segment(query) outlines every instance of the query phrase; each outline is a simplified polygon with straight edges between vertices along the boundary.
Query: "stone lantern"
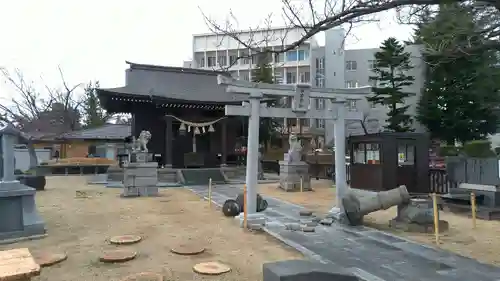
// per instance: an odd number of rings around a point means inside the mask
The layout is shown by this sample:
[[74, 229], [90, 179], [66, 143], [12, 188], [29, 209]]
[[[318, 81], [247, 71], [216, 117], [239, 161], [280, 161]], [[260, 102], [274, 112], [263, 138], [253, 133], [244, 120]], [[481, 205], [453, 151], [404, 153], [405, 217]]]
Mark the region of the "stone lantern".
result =
[[36, 161], [35, 151], [27, 136], [10, 124], [0, 126], [0, 179], [0, 240], [27, 238], [45, 235], [46, 231], [42, 220], [37, 211], [35, 200], [36, 190], [19, 182], [16, 178], [14, 174], [15, 165], [14, 148], [15, 143], [19, 140], [24, 142], [28, 142], [31, 162]]

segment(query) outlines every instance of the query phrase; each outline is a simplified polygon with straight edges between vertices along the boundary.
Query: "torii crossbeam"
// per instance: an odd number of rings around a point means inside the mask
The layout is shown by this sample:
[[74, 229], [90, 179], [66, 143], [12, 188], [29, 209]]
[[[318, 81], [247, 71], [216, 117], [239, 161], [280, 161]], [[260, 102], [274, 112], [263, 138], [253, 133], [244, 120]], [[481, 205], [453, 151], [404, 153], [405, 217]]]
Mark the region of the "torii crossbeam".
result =
[[[246, 173], [247, 197], [247, 209], [249, 221], [256, 213], [256, 199], [258, 179], [258, 165], [259, 131], [260, 117], [283, 118], [315, 119], [334, 120], [335, 146], [335, 169], [335, 175], [337, 202], [337, 207], [342, 208], [341, 199], [347, 189], [345, 159], [345, 120], [362, 120], [362, 113], [347, 111], [345, 107], [346, 95], [351, 99], [359, 99], [371, 92], [371, 87], [367, 87], [347, 89], [336, 89], [314, 88], [307, 84], [287, 85], [256, 83], [236, 80], [226, 76], [218, 75], [218, 84], [226, 86], [227, 92], [249, 94], [249, 103], [245, 103], [241, 106], [226, 105], [225, 114], [229, 116], [249, 116]], [[293, 97], [292, 108], [279, 108], [267, 107], [261, 103], [262, 99], [271, 96]], [[326, 99], [329, 103], [326, 110], [310, 109], [310, 98]]]

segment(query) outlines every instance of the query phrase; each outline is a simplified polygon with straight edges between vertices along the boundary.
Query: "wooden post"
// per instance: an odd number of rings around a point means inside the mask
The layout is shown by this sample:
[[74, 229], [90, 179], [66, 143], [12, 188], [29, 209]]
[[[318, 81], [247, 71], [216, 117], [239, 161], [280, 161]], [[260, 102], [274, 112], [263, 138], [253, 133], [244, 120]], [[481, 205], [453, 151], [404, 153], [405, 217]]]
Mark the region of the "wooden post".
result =
[[244, 229], [247, 229], [247, 186], [245, 183], [243, 190], [243, 203], [244, 207], [243, 209], [244, 215], [244, 219], [243, 223]]
[[435, 240], [436, 244], [439, 244], [439, 217], [437, 201], [437, 197], [436, 193], [433, 193], [432, 195], [433, 207], [434, 225]]
[[472, 219], [473, 227], [475, 230], [476, 226], [476, 216], [477, 210], [476, 201], [476, 197], [474, 193], [471, 193], [471, 200], [470, 198], [471, 203]]
[[211, 208], [212, 200], [212, 180], [213, 179], [209, 178], [208, 196], [209, 206], [209, 208]]
[[300, 182], [300, 192], [303, 192], [303, 178], [301, 175]]

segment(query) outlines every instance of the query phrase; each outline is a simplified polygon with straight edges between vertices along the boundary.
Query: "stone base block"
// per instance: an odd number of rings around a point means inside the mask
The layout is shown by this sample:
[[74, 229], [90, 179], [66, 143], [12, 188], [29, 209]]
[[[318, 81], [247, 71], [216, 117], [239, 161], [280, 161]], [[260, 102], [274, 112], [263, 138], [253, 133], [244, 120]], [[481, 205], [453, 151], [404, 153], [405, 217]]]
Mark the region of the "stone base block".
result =
[[345, 269], [333, 264], [324, 264], [317, 262], [302, 260], [290, 260], [286, 261], [282, 261], [263, 264], [263, 281], [304, 281], [308, 280], [315, 281], [359, 281], [360, 279], [351, 273], [345, 270]]
[[150, 177], [157, 176], [158, 173], [157, 168], [157, 163], [153, 162], [148, 162], [150, 163], [131, 163], [124, 165], [124, 176], [127, 177], [131, 176], [146, 177]]
[[302, 182], [302, 191], [311, 191], [311, 181], [309, 173], [309, 165], [305, 162], [301, 162], [289, 163], [285, 161], [280, 161], [280, 187], [286, 191], [300, 191], [301, 180]]
[[36, 191], [32, 188], [24, 185], [17, 181], [11, 181], [7, 182], [0, 182], [0, 240], [7, 240], [16, 241], [16, 239], [22, 238], [39, 237], [45, 235], [46, 232], [43, 220], [42, 220], [37, 211], [35, 200]]
[[148, 177], [139, 176], [133, 177], [126, 177], [124, 180], [124, 186], [154, 186], [158, 183], [158, 179], [156, 175], [155, 173], [155, 175]]
[[144, 163], [148, 162], [149, 158], [149, 156], [148, 152], [133, 152], [131, 156], [133, 157], [131, 157], [134, 161], [135, 162], [140, 163]]
[[[389, 226], [394, 229], [401, 231], [409, 232], [426, 233], [434, 233], [434, 224], [428, 224], [430, 223], [425, 224], [411, 223], [406, 222], [395, 219], [394, 219], [389, 222]], [[447, 221], [441, 220], [439, 222], [439, 232], [443, 232], [448, 231], [449, 227], [449, 223]]]
[[159, 192], [159, 190], [157, 186], [148, 186], [146, 187], [139, 187], [139, 196], [147, 197], [151, 197], [158, 196]]
[[[247, 217], [247, 227], [250, 229], [254, 230], [261, 229], [266, 224], [266, 220], [264, 216], [260, 214], [248, 214]], [[244, 226], [244, 213], [239, 213], [241, 214], [235, 217], [235, 218], [239, 220], [240, 224], [240, 227], [243, 228]]]
[[289, 163], [285, 161], [280, 161], [280, 187], [286, 191], [300, 191], [301, 180], [302, 182], [302, 191], [311, 191], [311, 181], [309, 173], [309, 165], [305, 162]]
[[159, 192], [159, 191], [157, 186], [147, 186], [145, 187], [124, 187], [121, 196], [124, 197], [151, 197], [158, 196]]

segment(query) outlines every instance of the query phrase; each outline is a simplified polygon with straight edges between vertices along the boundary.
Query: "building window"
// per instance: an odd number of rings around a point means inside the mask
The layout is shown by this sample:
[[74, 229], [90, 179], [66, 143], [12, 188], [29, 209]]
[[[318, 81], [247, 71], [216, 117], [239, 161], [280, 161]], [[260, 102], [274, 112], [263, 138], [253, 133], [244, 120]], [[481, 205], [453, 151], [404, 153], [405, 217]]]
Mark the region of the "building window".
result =
[[349, 111], [357, 111], [356, 103], [357, 101], [352, 99], [348, 99], [346, 104]]
[[237, 56], [235, 55], [230, 55], [229, 58], [229, 65], [231, 65], [231, 66], [236, 64], [236, 62]]
[[245, 73], [240, 73], [240, 79], [246, 81], [250, 81], [250, 74], [247, 72], [243, 72]]
[[300, 76], [300, 83], [310, 83], [310, 72], [304, 72], [299, 74]]
[[278, 53], [280, 54], [275, 54], [275, 63], [280, 63], [284, 62], [284, 54], [282, 53]]
[[321, 99], [319, 98], [317, 99], [316, 100], [316, 109], [321, 110], [325, 109], [325, 99]]
[[301, 61], [307, 60], [309, 57], [309, 51], [307, 50], [299, 50], [298, 53], [298, 60]]
[[324, 129], [325, 127], [325, 120], [321, 119], [316, 119], [315, 121], [316, 125], [315, 123], [316, 127], [315, 125], [316, 128], [320, 128]]
[[297, 61], [297, 51], [288, 51], [286, 54], [287, 61]]
[[352, 71], [357, 69], [357, 62], [355, 61], [346, 61], [346, 70], [348, 70]]
[[296, 73], [292, 72], [287, 72], [286, 76], [287, 74], [286, 80], [287, 84], [296, 84], [297, 82], [297, 77]]
[[320, 88], [324, 88], [324, 78], [322, 77], [317, 77], [316, 80], [316, 87]]
[[207, 66], [210, 67], [215, 67], [216, 65], [216, 60], [215, 56], [211, 56], [207, 57]]
[[316, 58], [316, 68], [319, 72], [319, 70], [323, 70], [324, 68], [324, 60], [326, 59], [322, 58]]
[[198, 66], [201, 67], [205, 67], [205, 59], [203, 56], [198, 62]]
[[242, 61], [241, 59], [241, 64], [246, 65], [250, 64], [250, 58], [245, 56], [248, 56], [248, 52], [242, 52], [244, 51], [240, 52], [240, 57], [243, 57]]
[[368, 60], [369, 68], [370, 69], [374, 69], [375, 65], [375, 62], [377, 61], [373, 60]]
[[274, 75], [273, 73], [274, 80], [276, 84], [282, 84], [283, 82], [283, 72], [279, 71], [278, 72], [275, 68]]
[[346, 88], [357, 88], [358, 86], [358, 82], [356, 81], [346, 81]]
[[225, 55], [221, 55], [223, 56], [218, 56], [218, 66], [226, 66], [227, 64], [227, 60]]

